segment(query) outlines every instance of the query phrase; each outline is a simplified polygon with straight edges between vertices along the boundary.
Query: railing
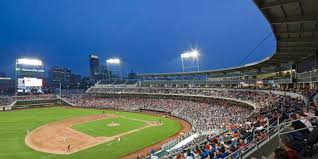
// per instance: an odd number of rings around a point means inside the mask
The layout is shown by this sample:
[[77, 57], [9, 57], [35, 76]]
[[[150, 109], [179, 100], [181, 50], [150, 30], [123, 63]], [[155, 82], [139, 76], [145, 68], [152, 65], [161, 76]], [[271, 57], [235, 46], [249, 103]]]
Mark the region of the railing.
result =
[[226, 80], [155, 80], [151, 81], [151, 80], [142, 81], [142, 85], [147, 85], [151, 84], [155, 85], [159, 84], [174, 85], [180, 85], [184, 84], [195, 85], [201, 85], [218, 84], [240, 84], [240, 82], [251, 83], [256, 83], [256, 80], [254, 79], [236, 79], [238, 80], [232, 79], [228, 79]]
[[59, 96], [57, 96], [59, 100], [60, 100], [68, 104], [69, 104], [69, 105], [74, 107], [76, 105], [72, 103]]
[[[240, 152], [238, 156], [235, 157], [240, 159], [242, 158], [246, 158], [259, 149], [264, 145], [267, 143], [278, 134], [278, 131], [277, 126], [274, 126], [280, 121], [276, 121], [273, 123], [269, 126], [268, 125], [264, 131], [264, 133], [267, 135], [263, 138], [259, 137], [255, 137], [255, 130], [252, 135], [253, 139], [251, 142], [250, 142], [244, 147], [238, 150]], [[226, 157], [229, 158], [229, 157], [230, 156]]]
[[306, 83], [317, 82], [318, 80], [318, 69], [314, 69], [310, 71], [297, 74], [297, 82], [300, 83]]
[[281, 83], [279, 84], [284, 83], [292, 83], [292, 79], [291, 78], [287, 78], [285, 79], [279, 79], [275, 80], [274, 79], [275, 83]]
[[[273, 123], [265, 130], [266, 134], [266, 137], [262, 139], [263, 138], [255, 138], [254, 133], [253, 134], [253, 141], [249, 143], [245, 146], [232, 153], [225, 158], [226, 159], [234, 158], [235, 159], [244, 159], [248, 157], [253, 153], [262, 148], [263, 145], [270, 141], [277, 136], [278, 136], [278, 142], [280, 142], [280, 136], [286, 134], [288, 134], [294, 132], [308, 129], [309, 127], [307, 127], [295, 130], [287, 131], [285, 131], [286, 128], [290, 126], [293, 122], [301, 120], [306, 119], [306, 120], [314, 118], [318, 119], [318, 116], [311, 116], [309, 117], [303, 118], [279, 123], [279, 121], [277, 121]], [[310, 128], [315, 128], [315, 126], [313, 126]]]
[[[213, 79], [209, 78], [208, 80], [148, 80], [142, 81], [143, 86], [144, 85], [148, 85], [152, 84], [155, 85], [161, 84], [168, 85], [181, 85], [185, 84], [192, 85], [207, 85], [226, 84], [240, 84], [241, 82], [253, 84], [256, 84], [257, 79], [250, 79], [234, 78], [230, 78], [226, 79], [220, 78]], [[270, 84], [277, 83], [281, 84], [288, 83], [292, 83], [292, 79], [290, 78], [280, 78], [282, 79], [264, 80], [263, 79], [263, 83], [266, 84]]]

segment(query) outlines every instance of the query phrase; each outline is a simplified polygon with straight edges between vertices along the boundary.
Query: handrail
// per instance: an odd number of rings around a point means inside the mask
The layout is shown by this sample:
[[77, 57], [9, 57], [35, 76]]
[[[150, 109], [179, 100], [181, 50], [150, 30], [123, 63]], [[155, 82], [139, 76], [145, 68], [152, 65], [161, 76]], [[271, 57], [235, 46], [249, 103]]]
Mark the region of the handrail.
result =
[[[304, 130], [305, 130], [312, 127], [313, 129], [315, 126], [308, 127], [302, 128], [295, 130], [288, 131], [284, 132], [285, 129], [290, 126], [292, 122], [298, 121], [302, 120], [306, 118], [312, 118], [310, 119], [314, 118], [318, 119], [318, 116], [309, 116], [304, 118], [293, 120], [287, 121], [280, 123], [277, 125], [273, 127], [270, 128], [274, 128], [272, 132], [278, 131], [277, 132], [271, 135], [270, 133], [266, 133], [268, 134], [267, 138], [269, 139], [268, 141], [272, 138], [278, 135], [280, 136], [286, 134], [293, 132]], [[254, 146], [258, 146], [257, 147], [253, 152], [254, 152], [260, 148], [259, 145], [264, 145], [263, 141], [259, 141], [261, 142], [257, 142]], [[244, 156], [244, 152], [241, 157], [242, 158], [248, 157], [250, 155]]]
[[309, 126], [311, 127], [299, 128], [301, 129], [292, 130], [280, 133], [280, 135], [288, 134], [294, 132], [301, 131], [302, 130], [306, 130], [307, 129], [308, 131], [308, 128], [316, 128], [316, 126]]
[[293, 123], [293, 122], [305, 119], [310, 118], [318, 118], [318, 116], [306, 116], [308, 117], [304, 117], [300, 119], [290, 120], [280, 124], [280, 125], [285, 124]]
[[72, 103], [59, 96], [57, 96], [59, 99], [72, 106], [74, 106], [76, 105]]

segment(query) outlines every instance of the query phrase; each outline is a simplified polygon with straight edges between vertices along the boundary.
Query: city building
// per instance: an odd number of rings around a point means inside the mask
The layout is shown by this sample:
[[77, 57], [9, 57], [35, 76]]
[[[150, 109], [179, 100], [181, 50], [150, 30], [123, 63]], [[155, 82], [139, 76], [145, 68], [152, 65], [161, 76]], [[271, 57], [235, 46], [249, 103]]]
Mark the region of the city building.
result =
[[48, 78], [49, 82], [56, 83], [69, 82], [71, 81], [72, 73], [70, 69], [56, 66], [48, 70]]
[[99, 71], [95, 76], [95, 80], [105, 80], [109, 79], [109, 75], [108, 74], [110, 73], [107, 68], [107, 65], [105, 64], [101, 64], [99, 67]]
[[13, 79], [9, 77], [8, 78], [4, 72], [0, 72], [0, 95], [10, 95], [14, 94], [15, 88], [15, 83]]
[[95, 55], [91, 54], [89, 57], [89, 61], [90, 75], [90, 79], [94, 81], [97, 80], [96, 77], [99, 72], [100, 65], [99, 62], [99, 57]]
[[56, 66], [55, 66], [48, 70], [48, 75], [46, 87], [49, 90], [55, 90], [55, 89], [60, 87], [61, 84], [62, 88], [69, 89], [79, 89], [86, 86], [80, 86], [82, 85], [86, 85], [85, 82], [83, 84], [81, 75], [73, 74], [71, 70], [67, 68]]

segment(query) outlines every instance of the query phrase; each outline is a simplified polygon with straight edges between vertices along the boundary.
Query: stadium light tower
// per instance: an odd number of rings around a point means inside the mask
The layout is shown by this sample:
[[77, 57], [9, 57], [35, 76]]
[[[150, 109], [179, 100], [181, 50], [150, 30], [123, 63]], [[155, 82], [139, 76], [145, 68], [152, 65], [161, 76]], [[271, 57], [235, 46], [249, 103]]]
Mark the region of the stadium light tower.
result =
[[[121, 68], [121, 60], [118, 58], [109, 58], [111, 59], [107, 59], [106, 62], [107, 68], [109, 79], [109, 80], [111, 79], [110, 72], [110, 71], [115, 72], [119, 72], [120, 78], [122, 81]], [[114, 65], [115, 66], [117, 65], [118, 67], [119, 68], [110, 70], [110, 65]]]
[[[199, 71], [199, 59], [200, 53], [198, 49], [192, 49], [189, 51], [185, 51], [187, 52], [182, 53], [180, 57], [181, 57], [182, 68], [183, 72], [184, 72], [186, 68], [197, 68], [197, 71]], [[184, 60], [195, 60], [196, 62], [197, 63], [193, 66], [194, 65], [190, 66], [185, 66], [184, 64]]]

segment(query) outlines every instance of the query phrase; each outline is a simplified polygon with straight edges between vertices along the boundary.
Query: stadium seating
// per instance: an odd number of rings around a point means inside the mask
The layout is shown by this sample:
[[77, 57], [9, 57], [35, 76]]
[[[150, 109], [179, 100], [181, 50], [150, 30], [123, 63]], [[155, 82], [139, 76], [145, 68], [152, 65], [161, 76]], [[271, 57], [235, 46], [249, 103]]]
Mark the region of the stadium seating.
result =
[[12, 97], [8, 96], [0, 96], [0, 106], [4, 106], [9, 105], [12, 103], [13, 103], [14, 99]]
[[132, 86], [136, 86], [138, 82], [138, 80], [100, 80], [100, 82], [99, 80], [95, 86], [98, 87], [119, 87], [119, 86], [123, 87], [127, 86], [128, 87]]

